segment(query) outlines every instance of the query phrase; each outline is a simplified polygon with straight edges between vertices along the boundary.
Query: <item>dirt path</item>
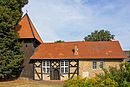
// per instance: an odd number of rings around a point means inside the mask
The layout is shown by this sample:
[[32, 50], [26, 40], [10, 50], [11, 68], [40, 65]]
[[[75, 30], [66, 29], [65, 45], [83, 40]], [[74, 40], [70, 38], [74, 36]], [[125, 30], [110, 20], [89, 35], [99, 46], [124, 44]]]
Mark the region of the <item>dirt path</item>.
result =
[[61, 81], [40, 81], [26, 80], [16, 80], [12, 81], [0, 82], [0, 87], [63, 87], [63, 83], [65, 82]]

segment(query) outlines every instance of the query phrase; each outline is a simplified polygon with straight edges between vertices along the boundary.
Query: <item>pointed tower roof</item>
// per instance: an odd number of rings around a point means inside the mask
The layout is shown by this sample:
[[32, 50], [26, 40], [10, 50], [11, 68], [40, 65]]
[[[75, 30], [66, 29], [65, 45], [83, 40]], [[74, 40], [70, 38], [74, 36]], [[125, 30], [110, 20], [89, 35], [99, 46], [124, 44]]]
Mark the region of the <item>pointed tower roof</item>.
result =
[[41, 43], [43, 43], [43, 42], [38, 33], [36, 30], [36, 28], [34, 26], [27, 13], [21, 18], [21, 19], [16, 27], [16, 29], [18, 33], [20, 38], [23, 39], [34, 38]]

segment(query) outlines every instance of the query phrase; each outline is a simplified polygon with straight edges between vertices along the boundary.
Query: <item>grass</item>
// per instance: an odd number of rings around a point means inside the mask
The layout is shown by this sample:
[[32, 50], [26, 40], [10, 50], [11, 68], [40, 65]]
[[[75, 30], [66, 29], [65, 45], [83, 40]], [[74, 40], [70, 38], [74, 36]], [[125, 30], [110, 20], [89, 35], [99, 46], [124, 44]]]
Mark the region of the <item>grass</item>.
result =
[[15, 81], [10, 81], [0, 82], [0, 87], [63, 87], [63, 82], [59, 81], [41, 81], [27, 80], [13, 80]]

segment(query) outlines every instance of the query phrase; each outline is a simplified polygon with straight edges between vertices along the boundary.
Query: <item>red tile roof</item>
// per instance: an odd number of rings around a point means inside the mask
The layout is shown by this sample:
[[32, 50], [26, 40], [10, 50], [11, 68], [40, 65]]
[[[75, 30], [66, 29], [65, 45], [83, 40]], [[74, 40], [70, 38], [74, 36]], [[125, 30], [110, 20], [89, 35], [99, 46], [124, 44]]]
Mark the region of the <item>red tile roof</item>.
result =
[[41, 43], [43, 43], [43, 42], [35, 28], [28, 15], [26, 14], [25, 14], [22, 19], [21, 19], [16, 27], [17, 32], [19, 33], [19, 37], [23, 39], [28, 38], [34, 38]]
[[[93, 42], [71, 42], [55, 43], [46, 43], [42, 44], [37, 48], [36, 49], [34, 53], [31, 58], [32, 59], [99, 59], [103, 58], [104, 59], [108, 58], [112, 59], [111, 58], [115, 59], [122, 58], [120, 59], [125, 58], [127, 58], [123, 51], [122, 50], [118, 41], [97, 41]], [[75, 49], [75, 45], [77, 49], [78, 48], [77, 52], [79, 53], [76, 56], [73, 52], [74, 47]]]

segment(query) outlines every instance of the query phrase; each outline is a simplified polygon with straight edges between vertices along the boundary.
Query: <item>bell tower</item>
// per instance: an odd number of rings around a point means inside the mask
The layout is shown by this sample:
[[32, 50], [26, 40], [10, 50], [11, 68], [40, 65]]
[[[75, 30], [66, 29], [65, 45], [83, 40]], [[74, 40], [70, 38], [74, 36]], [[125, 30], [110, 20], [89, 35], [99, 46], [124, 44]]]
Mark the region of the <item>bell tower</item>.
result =
[[24, 55], [24, 60], [22, 66], [22, 70], [20, 76], [20, 77], [25, 78], [33, 79], [33, 64], [29, 63], [31, 62], [30, 59], [30, 58], [33, 54], [36, 47], [43, 43], [43, 42], [38, 33], [36, 30], [36, 28], [34, 26], [27, 13], [21, 18], [21, 19], [17, 25], [16, 28], [17, 33], [18, 31], [19, 36], [19, 40], [22, 44], [23, 46], [21, 50], [24, 52], [25, 56]]

